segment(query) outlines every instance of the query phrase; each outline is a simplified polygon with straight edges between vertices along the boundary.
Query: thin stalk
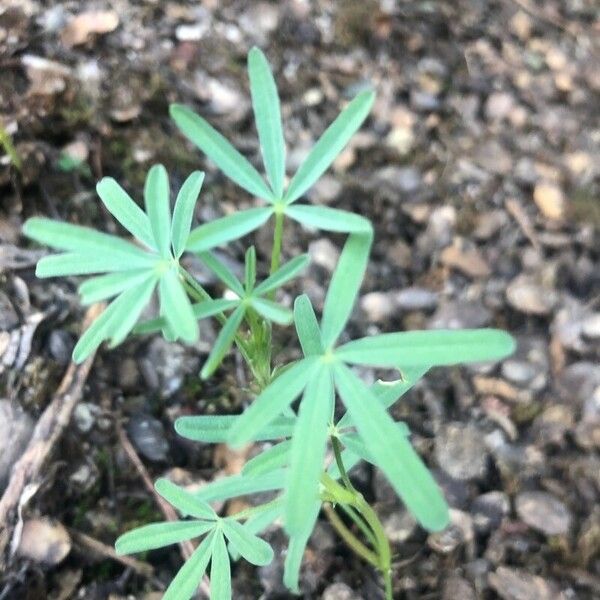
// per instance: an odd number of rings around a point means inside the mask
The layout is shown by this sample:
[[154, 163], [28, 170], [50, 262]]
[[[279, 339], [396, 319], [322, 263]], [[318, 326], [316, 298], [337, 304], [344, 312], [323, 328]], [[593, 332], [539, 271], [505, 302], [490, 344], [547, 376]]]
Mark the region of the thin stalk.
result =
[[331, 436], [331, 441], [334, 453], [336, 464], [342, 480], [346, 487], [355, 493], [355, 489], [350, 480], [345, 468], [341, 455], [342, 450], [340, 441], [335, 435]]
[[352, 506], [339, 503], [339, 506], [344, 513], [354, 522], [368, 540], [372, 547], [377, 548], [377, 541], [373, 533], [363, 518]]
[[324, 504], [323, 509], [329, 521], [336, 531], [353, 552], [375, 567], [379, 569], [379, 557], [365, 546], [346, 526], [337, 514], [330, 504]]
[[280, 263], [283, 235], [284, 215], [283, 211], [275, 210], [275, 217], [273, 241], [270, 272], [272, 274], [279, 269]]

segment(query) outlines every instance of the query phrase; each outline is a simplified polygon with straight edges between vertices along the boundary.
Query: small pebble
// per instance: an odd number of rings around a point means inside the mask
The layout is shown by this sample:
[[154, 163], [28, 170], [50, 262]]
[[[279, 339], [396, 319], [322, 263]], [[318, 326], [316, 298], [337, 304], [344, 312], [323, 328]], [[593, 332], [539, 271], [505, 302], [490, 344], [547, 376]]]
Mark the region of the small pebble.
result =
[[522, 492], [516, 497], [515, 505], [518, 516], [529, 526], [547, 535], [557, 535], [566, 534], [569, 530], [572, 518], [569, 510], [563, 503], [548, 493], [539, 491], [533, 491], [531, 492]]

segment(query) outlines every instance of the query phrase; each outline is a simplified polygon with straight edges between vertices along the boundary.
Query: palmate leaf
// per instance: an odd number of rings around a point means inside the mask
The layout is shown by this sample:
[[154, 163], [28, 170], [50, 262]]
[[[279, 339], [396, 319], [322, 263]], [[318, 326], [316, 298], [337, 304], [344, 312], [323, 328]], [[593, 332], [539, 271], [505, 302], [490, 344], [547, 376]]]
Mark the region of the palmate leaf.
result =
[[427, 364], [433, 366], [451, 365], [470, 362], [480, 362], [500, 359], [512, 353], [515, 348], [514, 339], [504, 331], [492, 329], [479, 329], [475, 330], [439, 330], [417, 331], [383, 334], [376, 336], [363, 338], [347, 343], [336, 350], [336, 355], [346, 363], [385, 367], [401, 365], [405, 367], [411, 367]]
[[222, 519], [222, 526], [223, 532], [235, 550], [247, 561], [257, 566], [263, 566], [269, 564], [273, 558], [273, 551], [271, 547], [268, 543], [254, 535], [238, 522], [231, 518]]
[[139, 527], [120, 536], [115, 543], [115, 549], [118, 555], [132, 554], [160, 548], [204, 535], [214, 527], [214, 522], [188, 521], [173, 521], [167, 522], [154, 523]]
[[180, 258], [185, 249], [190, 232], [196, 203], [204, 180], [205, 174], [200, 171], [195, 171], [188, 176], [179, 191], [174, 208], [171, 229], [171, 240], [173, 253], [176, 258]]
[[384, 473], [409, 510], [423, 527], [432, 531], [438, 531], [447, 526], [449, 519], [448, 508], [439, 488], [431, 475], [406, 438], [398, 433], [395, 423], [363, 382], [346, 366], [339, 364], [335, 366], [335, 380], [336, 386], [369, 453], [377, 465]]
[[313, 373], [311, 379], [305, 389], [292, 441], [289, 475], [285, 490], [286, 505], [285, 510], [285, 530], [291, 535], [304, 533], [311, 530], [313, 525], [311, 507], [318, 496], [319, 480], [323, 467], [323, 462], [327, 443], [328, 425], [332, 414], [334, 395], [332, 375], [329, 368], [321, 363], [319, 371]]
[[332, 347], [346, 324], [355, 303], [357, 294], [365, 273], [372, 241], [372, 232], [365, 234], [351, 234], [345, 244], [334, 272], [326, 295], [321, 324], [321, 332], [324, 348]]
[[292, 203], [305, 193], [316, 181], [330, 165], [364, 121], [369, 113], [375, 98], [374, 92], [366, 91], [357, 95], [329, 126], [312, 149], [307, 157], [292, 179], [284, 197], [285, 203]]
[[255, 437], [265, 426], [269, 424], [291, 404], [303, 390], [311, 374], [317, 365], [317, 357], [310, 357], [299, 361], [283, 372], [262, 392], [236, 421], [229, 431], [228, 442], [232, 447], [239, 447], [248, 442], [255, 439]]
[[98, 195], [108, 210], [122, 226], [136, 238], [142, 242], [149, 248], [155, 250], [156, 245], [148, 217], [127, 193], [113, 178], [105, 177], [97, 184], [96, 189]]
[[223, 172], [228, 177], [250, 193], [268, 201], [274, 200], [273, 194], [260, 175], [247, 159], [242, 155], [215, 129], [202, 118], [184, 105], [172, 104], [169, 110], [171, 116], [180, 130], [188, 139], [202, 150]]
[[189, 600], [195, 593], [210, 561], [214, 542], [217, 533], [214, 529], [208, 536], [206, 536], [190, 557], [184, 564], [170, 584], [163, 596], [163, 600]]
[[275, 197], [282, 198], [285, 172], [285, 143], [282, 129], [280, 105], [277, 89], [270, 67], [265, 56], [258, 48], [253, 47], [248, 54], [248, 68], [253, 108], [256, 122], [265, 169]]

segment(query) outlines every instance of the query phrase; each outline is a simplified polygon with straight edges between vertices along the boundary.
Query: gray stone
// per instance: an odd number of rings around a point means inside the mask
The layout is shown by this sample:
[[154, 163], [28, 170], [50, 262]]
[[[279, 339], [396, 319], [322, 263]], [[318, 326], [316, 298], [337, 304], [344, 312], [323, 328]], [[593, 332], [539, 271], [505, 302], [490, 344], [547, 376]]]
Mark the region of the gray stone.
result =
[[15, 327], [20, 323], [16, 312], [7, 295], [0, 291], [0, 330], [6, 331]]
[[553, 496], [548, 493], [539, 491], [533, 491], [529, 492], [523, 492], [518, 495], [515, 502], [516, 511], [519, 517], [529, 526], [547, 535], [557, 535], [566, 534], [569, 530], [571, 524], [572, 518], [570, 511], [563, 503]]
[[330, 585], [323, 591], [322, 600], [362, 600], [362, 596], [356, 593], [345, 583], [335, 583]]
[[582, 332], [585, 337], [592, 340], [600, 340], [600, 313], [594, 313], [585, 319], [582, 324]]
[[383, 518], [382, 523], [387, 539], [394, 544], [401, 544], [411, 537], [417, 528], [417, 523], [413, 516], [407, 511], [404, 510], [400, 511], [395, 511]]
[[523, 570], [500, 566], [494, 573], [489, 574], [489, 584], [503, 600], [559, 600], [560, 597], [553, 583], [544, 578], [533, 575]]
[[396, 307], [394, 299], [394, 293], [386, 292], [370, 292], [360, 298], [360, 307], [365, 313], [369, 321], [377, 323], [385, 322], [391, 318], [396, 311]]
[[71, 334], [65, 330], [61, 329], [51, 331], [49, 338], [48, 344], [51, 355], [59, 364], [64, 365], [68, 364], [71, 360], [71, 356], [75, 342]]
[[424, 288], [414, 287], [410, 287], [400, 291], [395, 294], [395, 302], [398, 309], [405, 311], [427, 311], [435, 309], [438, 303], [438, 296], [436, 293]]
[[428, 325], [430, 329], [452, 329], [475, 328], [483, 327], [489, 324], [492, 316], [489, 310], [479, 301], [449, 301], [440, 305], [431, 318]]
[[94, 404], [86, 402], [79, 402], [75, 408], [73, 414], [73, 421], [77, 429], [82, 433], [88, 433], [92, 429], [99, 414], [100, 410], [98, 406]]
[[165, 436], [165, 431], [161, 422], [153, 417], [148, 415], [134, 415], [130, 420], [127, 426], [127, 430], [132, 442], [139, 452], [149, 460], [156, 462], [164, 461], [167, 457], [169, 446]]
[[461, 480], [467, 480], [479, 478], [484, 476], [487, 468], [487, 460], [488, 454], [484, 439], [480, 432], [473, 426], [460, 423], [450, 423], [441, 429], [435, 440], [435, 455], [440, 467], [453, 478]]
[[503, 492], [497, 491], [493, 491], [482, 494], [475, 499], [471, 507], [471, 515], [472, 513], [475, 529], [480, 533], [488, 533], [492, 530], [498, 528], [504, 518], [509, 514], [510, 508], [510, 501], [508, 495]]

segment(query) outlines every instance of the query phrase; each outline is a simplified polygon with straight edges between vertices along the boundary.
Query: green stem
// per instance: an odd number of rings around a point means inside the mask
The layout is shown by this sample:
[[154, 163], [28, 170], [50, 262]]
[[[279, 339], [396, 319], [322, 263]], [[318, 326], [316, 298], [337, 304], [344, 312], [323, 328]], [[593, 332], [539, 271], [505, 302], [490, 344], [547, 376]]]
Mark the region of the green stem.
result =
[[348, 489], [354, 492], [356, 491], [350, 480], [345, 468], [342, 458], [341, 454], [342, 450], [341, 444], [338, 438], [334, 435], [330, 437], [332, 445], [335, 459], [338, 470], [341, 476], [342, 481]]
[[373, 533], [367, 524], [362, 516], [350, 505], [346, 505], [340, 503], [339, 506], [344, 513], [354, 522], [368, 540], [370, 544], [373, 548], [377, 548], [377, 541]]
[[379, 569], [379, 559], [377, 555], [366, 547], [346, 526], [337, 514], [330, 504], [324, 504], [323, 509], [327, 517], [331, 524], [343, 540], [356, 554], [375, 567]]
[[284, 215], [283, 211], [275, 210], [275, 219], [273, 241], [270, 272], [272, 274], [279, 269], [280, 263], [283, 235]]
[[13, 144], [11, 137], [0, 122], [0, 147], [3, 148], [6, 153], [17, 170], [21, 171], [22, 167], [22, 163], [20, 158]]

